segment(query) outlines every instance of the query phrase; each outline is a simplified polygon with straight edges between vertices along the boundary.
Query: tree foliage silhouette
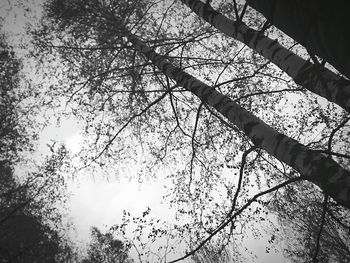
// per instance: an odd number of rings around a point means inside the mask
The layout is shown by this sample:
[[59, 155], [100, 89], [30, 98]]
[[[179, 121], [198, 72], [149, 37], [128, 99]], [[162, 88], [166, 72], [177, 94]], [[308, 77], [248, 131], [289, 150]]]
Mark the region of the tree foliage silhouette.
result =
[[114, 238], [112, 234], [108, 233], [102, 233], [97, 227], [92, 227], [91, 230], [92, 240], [90, 243], [88, 250], [88, 257], [82, 260], [83, 263], [87, 263], [92, 262], [96, 263], [100, 262], [113, 263], [111, 262], [120, 263], [127, 263], [132, 261], [128, 257], [128, 247], [123, 244], [120, 240]]
[[41, 167], [37, 165], [30, 171], [24, 171], [25, 175], [21, 177], [16, 174], [16, 166], [27, 164], [31, 162], [29, 155], [34, 152], [34, 147], [38, 125], [34, 128], [33, 122], [37, 109], [25, 101], [33, 99], [35, 91], [24, 88], [26, 84], [21, 75], [22, 63], [17, 57], [11, 46], [7, 44], [5, 35], [1, 34], [0, 39], [0, 69], [1, 79], [0, 92], [1, 96], [0, 103], [0, 221], [0, 262], [64, 262], [67, 255], [72, 252], [65, 239], [59, 231], [61, 227], [61, 213], [55, 205], [60, 201], [64, 202], [63, 193], [64, 183], [63, 178], [58, 171], [62, 166], [66, 157], [66, 151], [64, 147], [56, 150]]

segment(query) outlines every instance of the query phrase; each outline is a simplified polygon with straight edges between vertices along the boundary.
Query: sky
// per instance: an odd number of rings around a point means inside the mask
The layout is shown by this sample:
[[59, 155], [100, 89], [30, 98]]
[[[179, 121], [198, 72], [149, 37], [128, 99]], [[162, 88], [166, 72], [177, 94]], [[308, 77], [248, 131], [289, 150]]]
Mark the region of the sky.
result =
[[[157, 180], [147, 181], [141, 184], [136, 181], [132, 175], [125, 175], [120, 178], [113, 177], [108, 178], [97, 175], [93, 176], [89, 175], [76, 177], [69, 179], [69, 190], [72, 194], [69, 204], [72, 218], [76, 226], [76, 230], [79, 239], [87, 239], [89, 235], [90, 226], [95, 226], [103, 228], [105, 225], [110, 226], [118, 221], [121, 217], [123, 210], [133, 211], [136, 213], [141, 213], [151, 206], [155, 208], [153, 212], [156, 216], [164, 214], [165, 209], [164, 205], [160, 201], [165, 193], [161, 179]], [[39, 150], [42, 154], [49, 151], [47, 145], [54, 141], [64, 143], [72, 154], [78, 153], [82, 146], [83, 138], [81, 135], [81, 127], [72, 119], [64, 119], [59, 125], [53, 124], [45, 129], [42, 133], [39, 142]], [[168, 216], [166, 212], [165, 218]]]
[[[163, 186], [166, 182], [160, 177], [156, 179], [144, 182], [140, 185], [136, 179], [132, 179], [132, 173], [120, 178], [107, 178], [97, 175], [93, 178], [89, 176], [68, 179], [68, 189], [71, 194], [68, 202], [69, 216], [74, 225], [75, 230], [70, 233], [70, 237], [78, 243], [88, 243], [90, 227], [95, 226], [102, 230], [106, 230], [112, 225], [119, 222], [121, 219], [123, 209], [138, 215], [150, 207], [152, 208], [152, 215], [166, 221], [172, 221], [174, 213], [164, 201], [165, 188]], [[42, 133], [39, 140], [39, 154], [46, 154], [50, 151], [46, 144], [50, 144], [54, 141], [63, 142], [72, 153], [78, 153], [82, 145], [81, 128], [75, 119], [63, 119], [58, 127], [54, 120]], [[5, 16], [4, 29], [9, 32], [14, 34], [10, 37], [14, 39], [23, 32], [25, 22], [33, 18], [28, 18], [24, 16], [23, 7], [11, 8], [8, 5], [11, 1], [3, 1], [0, 7], [1, 16]], [[287, 262], [279, 251], [271, 251], [269, 254], [265, 253], [268, 237], [261, 237], [256, 239], [252, 238], [246, 240], [246, 245], [260, 258], [255, 262]], [[32, 1], [31, 6], [37, 11], [37, 15], [40, 15], [39, 1]], [[8, 11], [8, 16], [3, 14]]]

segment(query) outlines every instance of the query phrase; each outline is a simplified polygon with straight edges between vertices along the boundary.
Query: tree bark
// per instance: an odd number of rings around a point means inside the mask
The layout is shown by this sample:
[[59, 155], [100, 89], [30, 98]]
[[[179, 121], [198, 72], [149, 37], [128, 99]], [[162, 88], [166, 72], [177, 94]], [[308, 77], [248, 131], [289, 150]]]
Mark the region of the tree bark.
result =
[[350, 208], [350, 172], [346, 170], [325, 154], [319, 153], [310, 149], [293, 139], [278, 132], [260, 119], [234, 102], [228, 97], [220, 93], [214, 88], [207, 85], [181, 69], [172, 65], [166, 58], [158, 54], [136, 36], [132, 34], [128, 34], [128, 39], [133, 44], [134, 48], [142, 53], [160, 70], [168, 77], [174, 80], [178, 85], [183, 87], [201, 99], [202, 102], [206, 103], [214, 108], [226, 117], [231, 123], [235, 125], [249, 137], [254, 144], [293, 168], [299, 172], [303, 178], [312, 182], [320, 187], [323, 191], [345, 207]]
[[347, 1], [339, 0], [332, 1], [316, 0], [247, 0], [248, 4], [266, 17], [268, 21], [305, 47], [310, 53], [318, 55], [336, 68], [341, 73], [350, 78], [350, 27], [348, 26], [348, 20], [349, 6]]
[[283, 46], [279, 44], [277, 40], [271, 39], [259, 32], [249, 27], [242, 22], [237, 22], [230, 19], [213, 9], [210, 5], [206, 5], [198, 0], [180, 0], [185, 4], [194, 12], [203, 19], [228, 36], [232, 37], [245, 44], [273, 63], [286, 73], [298, 84], [312, 92], [327, 99], [327, 100], [335, 103], [350, 113], [350, 81], [337, 75], [328, 69], [320, 65], [316, 65], [302, 58]]

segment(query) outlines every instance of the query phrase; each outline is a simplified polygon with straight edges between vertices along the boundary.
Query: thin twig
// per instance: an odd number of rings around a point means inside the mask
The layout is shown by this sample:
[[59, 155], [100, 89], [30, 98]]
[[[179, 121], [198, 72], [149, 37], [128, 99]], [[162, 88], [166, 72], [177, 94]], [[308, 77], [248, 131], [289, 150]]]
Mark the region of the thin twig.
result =
[[190, 187], [192, 182], [193, 164], [196, 153], [195, 138], [196, 133], [200, 116], [200, 114], [202, 107], [204, 103], [202, 102], [201, 102], [197, 110], [196, 118], [194, 127], [191, 139], [191, 143], [192, 153], [190, 163], [190, 177], [188, 185], [189, 194], [190, 192]]
[[332, 141], [334, 136], [336, 132], [340, 130], [350, 119], [350, 116], [346, 118], [334, 129], [333, 129], [330, 135], [328, 142], [328, 152], [332, 152]]
[[250, 153], [258, 148], [257, 146], [253, 146], [251, 147], [243, 153], [242, 158], [239, 175], [239, 178], [237, 187], [232, 203], [231, 208], [229, 212], [227, 217], [230, 217], [235, 209], [237, 200], [241, 187], [243, 181], [244, 167], [246, 163], [246, 159], [249, 154]]

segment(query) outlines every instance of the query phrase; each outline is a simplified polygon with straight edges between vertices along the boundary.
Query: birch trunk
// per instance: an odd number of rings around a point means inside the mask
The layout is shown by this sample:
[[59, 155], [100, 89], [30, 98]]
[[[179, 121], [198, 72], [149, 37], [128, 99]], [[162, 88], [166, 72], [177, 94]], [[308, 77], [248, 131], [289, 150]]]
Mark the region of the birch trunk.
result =
[[180, 0], [185, 4], [194, 12], [203, 19], [228, 36], [235, 38], [251, 48], [273, 63], [286, 73], [298, 84], [312, 92], [317, 94], [338, 105], [350, 113], [350, 81], [337, 75], [328, 69], [305, 60], [291, 51], [281, 45], [275, 40], [271, 39], [259, 32], [249, 27], [242, 22], [236, 22], [216, 11], [209, 5], [204, 4], [198, 0]]
[[285, 33], [305, 47], [308, 51], [321, 57], [336, 68], [340, 72], [350, 79], [350, 27], [346, 26], [348, 23], [348, 3], [345, 1], [340, 1], [334, 0], [331, 5], [328, 1], [312, 0], [305, 1], [275, 0], [245, 0], [249, 5], [265, 16], [269, 22], [273, 24]]
[[222, 94], [215, 89], [207, 85], [179, 68], [174, 66], [166, 60], [166, 58], [158, 54], [137, 37], [129, 33], [128, 39], [133, 44], [134, 48], [142, 53], [160, 70], [168, 77], [174, 80], [178, 85], [183, 87], [197, 96], [203, 101], [214, 108], [222, 114], [233, 124], [245, 133], [251, 140], [254, 144], [293, 168], [299, 172], [303, 178], [316, 184], [326, 193], [339, 203], [350, 209], [350, 172], [344, 169], [336, 162], [324, 154], [318, 153], [297, 142], [297, 141], [278, 132], [272, 128], [260, 119], [234, 102], [228, 97]]

